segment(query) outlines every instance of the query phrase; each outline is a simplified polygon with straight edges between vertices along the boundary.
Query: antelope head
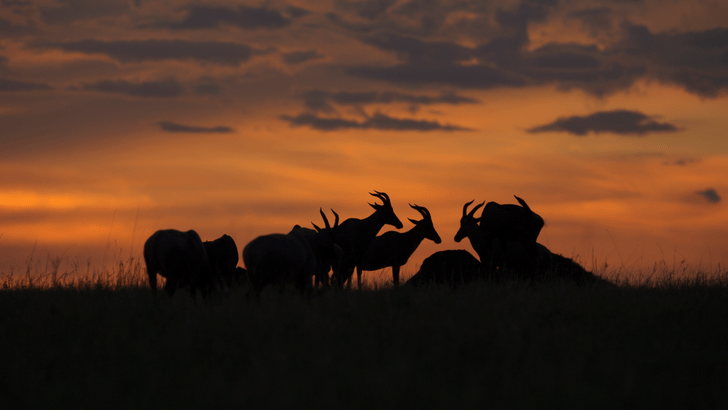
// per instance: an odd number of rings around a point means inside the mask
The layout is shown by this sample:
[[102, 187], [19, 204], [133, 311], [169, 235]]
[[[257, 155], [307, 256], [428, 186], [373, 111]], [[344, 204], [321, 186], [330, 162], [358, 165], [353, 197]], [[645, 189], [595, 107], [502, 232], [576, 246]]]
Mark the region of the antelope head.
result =
[[424, 237], [433, 241], [434, 243], [439, 244], [441, 243], [441, 239], [439, 235], [436, 231], [434, 227], [430, 212], [427, 208], [416, 205], [409, 204], [411, 208], [415, 209], [422, 215], [423, 219], [418, 221], [410, 218], [408, 218], [410, 222], [423, 229]]
[[391, 225], [398, 229], [402, 229], [403, 225], [402, 223], [395, 214], [389, 198], [387, 194], [382, 192], [374, 191], [376, 193], [371, 193], [369, 194], [378, 198], [382, 201], [382, 204], [368, 204], [377, 212], [381, 214], [386, 224]]
[[467, 208], [475, 201], [473, 200], [463, 205], [463, 214], [460, 221], [460, 227], [454, 238], [455, 242], [460, 242], [464, 238], [468, 236], [468, 231], [470, 227], [474, 226], [476, 229], [480, 229], [477, 224], [482, 219], [474, 217], [475, 212], [485, 204], [485, 202], [479, 204], [474, 207], [468, 212]]

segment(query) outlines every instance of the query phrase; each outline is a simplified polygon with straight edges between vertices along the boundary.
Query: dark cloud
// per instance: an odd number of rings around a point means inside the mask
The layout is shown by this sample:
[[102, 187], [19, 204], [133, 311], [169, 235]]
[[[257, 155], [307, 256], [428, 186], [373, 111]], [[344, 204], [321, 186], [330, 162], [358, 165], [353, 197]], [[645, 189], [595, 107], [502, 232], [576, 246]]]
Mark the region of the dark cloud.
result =
[[306, 15], [310, 13], [308, 10], [298, 7], [289, 5], [290, 6], [287, 6], [285, 12], [289, 15], [294, 18], [298, 18]]
[[447, 104], [455, 105], [460, 104], [475, 104], [481, 102], [471, 98], [461, 96], [454, 93], [447, 93], [433, 97], [425, 95], [410, 94], [395, 92], [347, 92], [343, 91], [335, 92], [329, 92], [321, 90], [310, 90], [300, 94], [307, 108], [315, 111], [334, 112], [331, 102], [340, 105], [356, 105], [400, 103], [404, 103], [420, 105]]
[[[257, 7], [250, 7], [243, 5], [233, 8], [214, 6], [195, 5], [190, 6], [185, 17], [181, 22], [175, 23], [159, 23], [154, 25], [176, 29], [192, 30], [197, 29], [209, 29], [218, 28], [223, 25], [228, 25], [246, 29], [273, 28], [283, 28], [291, 25], [291, 20], [285, 17], [277, 10], [271, 9], [265, 6]], [[299, 12], [304, 9], [297, 9], [293, 12]]]
[[373, 36], [365, 37], [364, 42], [383, 50], [395, 52], [404, 60], [415, 63], [435, 63], [440, 64], [456, 62], [463, 62], [472, 59], [475, 53], [475, 49], [464, 47], [454, 42], [440, 41], [424, 41], [411, 36], [405, 36], [390, 32]]
[[[350, 31], [364, 43], [397, 56], [401, 63], [386, 67], [379, 65], [363, 65], [348, 68], [347, 74], [390, 83], [481, 89], [485, 88], [535, 86], [551, 84], [562, 90], [578, 89], [600, 97], [631, 87], [639, 79], [652, 79], [677, 84], [692, 93], [707, 97], [715, 97], [728, 91], [728, 27], [684, 33], [674, 32], [653, 33], [645, 26], [634, 25], [619, 17], [627, 5], [611, 3], [601, 7], [566, 9], [566, 17], [578, 20], [594, 41], [594, 45], [554, 42], [535, 49], [530, 47], [529, 29], [533, 23], [545, 21], [558, 5], [558, 0], [524, 0], [505, 6], [487, 6], [464, 2], [446, 5], [436, 1], [413, 0], [397, 6], [390, 6], [385, 2], [342, 2], [341, 11], [372, 20], [367, 21], [336, 14], [328, 14], [329, 21]], [[464, 11], [487, 27], [480, 33], [457, 27], [444, 21], [430, 23], [430, 29], [410, 27], [410, 15], [421, 15], [416, 9], [439, 10], [444, 15], [453, 11]], [[405, 18], [406, 25], [395, 18]], [[374, 10], [364, 14], [360, 10]], [[430, 19], [438, 19], [427, 13]], [[619, 18], [622, 26], [616, 24]]]
[[43, 21], [48, 24], [67, 24], [75, 21], [120, 15], [129, 12], [130, 9], [128, 0], [57, 0], [58, 4], [48, 7], [39, 7], [40, 15]]
[[487, 89], [502, 87], [521, 87], [529, 84], [528, 79], [523, 76], [487, 65], [430, 64], [404, 64], [386, 67], [362, 66], [352, 68], [346, 71], [352, 75], [399, 84], [416, 85], [444, 85], [464, 88]]
[[579, 136], [586, 136], [589, 132], [600, 133], [605, 132], [623, 135], [635, 135], [642, 136], [648, 133], [657, 132], [674, 132], [678, 130], [674, 125], [667, 123], [661, 123], [656, 121], [651, 117], [636, 111], [622, 110], [616, 110], [612, 111], [598, 112], [585, 116], [576, 116], [559, 118], [552, 123], [529, 129], [528, 131], [532, 133], [541, 132], [567, 132]]
[[711, 188], [710, 188], [703, 191], [698, 191], [697, 194], [701, 195], [711, 203], [717, 203], [721, 201], [721, 197], [718, 194], [715, 189]]
[[38, 30], [32, 25], [28, 25], [16, 24], [6, 19], [0, 18], [0, 38], [8, 38], [17, 37], [29, 34], [35, 34]]
[[[45, 90], [49, 90], [53, 89], [50, 85], [43, 83], [28, 82], [13, 80], [5, 78], [0, 78], [0, 92], [5, 91], [28, 91]], [[1, 59], [0, 63], [2, 63]]]
[[280, 119], [287, 121], [292, 127], [307, 126], [320, 131], [328, 131], [348, 129], [369, 129], [395, 131], [432, 131], [436, 130], [447, 131], [467, 131], [471, 129], [450, 125], [443, 125], [436, 121], [419, 120], [394, 118], [380, 113], [376, 113], [362, 122], [338, 118], [329, 118], [321, 117], [308, 113], [303, 113], [293, 117], [286, 115], [280, 116]]
[[369, 0], [349, 1], [337, 0], [337, 6], [340, 10], [351, 12], [358, 17], [372, 20], [385, 13], [390, 7], [396, 3], [396, 0]]
[[616, 51], [622, 51], [631, 58], [639, 61], [649, 69], [649, 74], [659, 80], [678, 84], [690, 92], [707, 97], [715, 97], [728, 91], [728, 28], [719, 28], [696, 32], [652, 34], [647, 27], [627, 25], [625, 29], [627, 34], [624, 40], [615, 46]]
[[309, 61], [317, 59], [321, 59], [325, 57], [324, 55], [315, 50], [310, 50], [306, 51], [298, 51], [286, 53], [282, 53], [282, 58], [285, 63], [291, 65], [300, 64]]
[[184, 88], [175, 78], [168, 78], [160, 81], [148, 81], [137, 83], [130, 82], [123, 80], [104, 80], [93, 83], [83, 84], [80, 88], [84, 90], [95, 91], [104, 93], [121, 94], [138, 97], [172, 98], [182, 95]]
[[168, 121], [160, 121], [158, 124], [162, 130], [169, 132], [178, 133], [227, 133], [234, 132], [234, 129], [226, 126], [206, 127], [192, 126], [180, 124]]
[[254, 50], [247, 45], [227, 42], [208, 41], [204, 42], [194, 42], [182, 40], [161, 40], [157, 39], [139, 40], [125, 40], [105, 41], [89, 39], [71, 42], [49, 43], [37, 43], [34, 47], [59, 49], [70, 52], [79, 52], [89, 54], [104, 54], [122, 63], [149, 61], [176, 60], [190, 60], [235, 66], [247, 61], [253, 56]]
[[4, 65], [8, 63], [9, 61], [9, 59], [5, 56], [0, 55], [0, 65]]

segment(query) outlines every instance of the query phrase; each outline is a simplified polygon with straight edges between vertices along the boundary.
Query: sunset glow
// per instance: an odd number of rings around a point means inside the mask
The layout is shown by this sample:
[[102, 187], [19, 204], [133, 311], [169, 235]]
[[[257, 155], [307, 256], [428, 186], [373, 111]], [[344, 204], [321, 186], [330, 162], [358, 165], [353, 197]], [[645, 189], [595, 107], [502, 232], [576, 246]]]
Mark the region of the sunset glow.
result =
[[728, 262], [728, 211], [726, 207], [728, 164], [728, 2], [643, 0], [633, 2], [504, 0], [496, 1], [339, 0], [335, 1], [133, 1], [32, 0], [2, 2], [0, 18], [0, 272], [21, 268], [33, 251], [100, 261], [111, 245], [125, 256], [140, 257], [144, 240], [157, 229], [195, 229], [205, 241], [229, 234], [241, 248], [256, 236], [320, 222], [319, 209], [333, 208], [343, 219], [368, 217], [374, 189], [387, 193], [406, 231], [420, 215], [407, 204], [426, 206], [443, 241], [439, 246], [425, 240], [403, 271], [406, 279], [428, 255], [439, 250], [471, 247], [453, 240], [465, 201], [514, 203], [516, 194], [547, 221], [538, 241], [554, 252], [578, 257], [590, 269], [593, 260], [615, 266], [649, 266], [662, 260], [714, 266]]

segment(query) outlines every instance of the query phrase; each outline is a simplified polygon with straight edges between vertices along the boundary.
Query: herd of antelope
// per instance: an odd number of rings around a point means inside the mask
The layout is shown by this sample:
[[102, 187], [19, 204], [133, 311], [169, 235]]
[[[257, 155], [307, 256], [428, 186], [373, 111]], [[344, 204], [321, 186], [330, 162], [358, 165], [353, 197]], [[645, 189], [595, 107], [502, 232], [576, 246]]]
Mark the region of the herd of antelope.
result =
[[[389, 197], [385, 192], [369, 193], [383, 203], [369, 204], [375, 211], [364, 219], [351, 218], [339, 223], [339, 215], [332, 210], [335, 219], [333, 227], [322, 209], [323, 228], [313, 224], [314, 230], [297, 225], [287, 234], [270, 234], [257, 237], [245, 246], [241, 254], [246, 268], [237, 267], [239, 260], [238, 249], [233, 239], [227, 235], [213, 241], [203, 242], [195, 231], [160, 230], [151, 235], [144, 245], [144, 255], [151, 289], [157, 291], [157, 273], [166, 279], [165, 290], [171, 294], [179, 287], [188, 288], [193, 294], [199, 289], [203, 295], [218, 287], [246, 281], [257, 295], [269, 284], [292, 285], [300, 291], [315, 286], [323, 287], [351, 285], [355, 268], [357, 275], [357, 284], [360, 289], [362, 272], [392, 267], [393, 285], [398, 287], [400, 270], [425, 238], [437, 244], [441, 243], [428, 208], [416, 205], [409, 205], [423, 216], [421, 220], [409, 219], [415, 226], [406, 232], [392, 231], [376, 236], [385, 224], [400, 229], [404, 226], [395, 213]], [[453, 286], [479, 278], [494, 279], [516, 277], [539, 280], [549, 277], [560, 277], [580, 281], [594, 281], [596, 277], [569, 258], [553, 253], [536, 241], [545, 221], [519, 197], [515, 197], [520, 204], [481, 203], [468, 210], [474, 201], [464, 204], [459, 229], [454, 238], [457, 243], [467, 237], [480, 260], [464, 250], [451, 250], [437, 252], [425, 259], [420, 269], [406, 284], [413, 286], [434, 283], [446, 283]], [[481, 207], [481, 217], [474, 216]]]

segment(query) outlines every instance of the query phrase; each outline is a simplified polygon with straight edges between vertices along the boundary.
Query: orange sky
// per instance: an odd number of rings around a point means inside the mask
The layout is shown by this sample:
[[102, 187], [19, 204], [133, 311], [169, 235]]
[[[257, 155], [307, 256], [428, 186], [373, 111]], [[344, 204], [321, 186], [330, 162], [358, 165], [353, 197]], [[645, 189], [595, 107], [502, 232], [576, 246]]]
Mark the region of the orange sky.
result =
[[318, 208], [334, 208], [343, 218], [368, 216], [371, 190], [387, 191], [406, 231], [420, 215], [406, 204], [428, 206], [443, 243], [424, 242], [404, 269], [405, 277], [435, 250], [471, 247], [453, 242], [463, 204], [469, 200], [514, 203], [513, 194], [520, 196], [547, 221], [539, 241], [557, 253], [612, 265], [647, 266], [662, 260], [714, 266], [728, 262], [728, 213], [725, 206], [728, 166], [728, 28], [724, 23], [728, 10], [726, 2], [632, 1], [335, 1], [199, 2], [185, 1], [70, 0], [6, 1], [0, 11], [0, 270], [24, 271], [27, 257], [47, 254], [102, 263], [104, 252], [139, 257], [144, 240], [157, 229], [197, 229], [204, 241], [229, 233], [241, 249], [253, 237], [319, 221]]

